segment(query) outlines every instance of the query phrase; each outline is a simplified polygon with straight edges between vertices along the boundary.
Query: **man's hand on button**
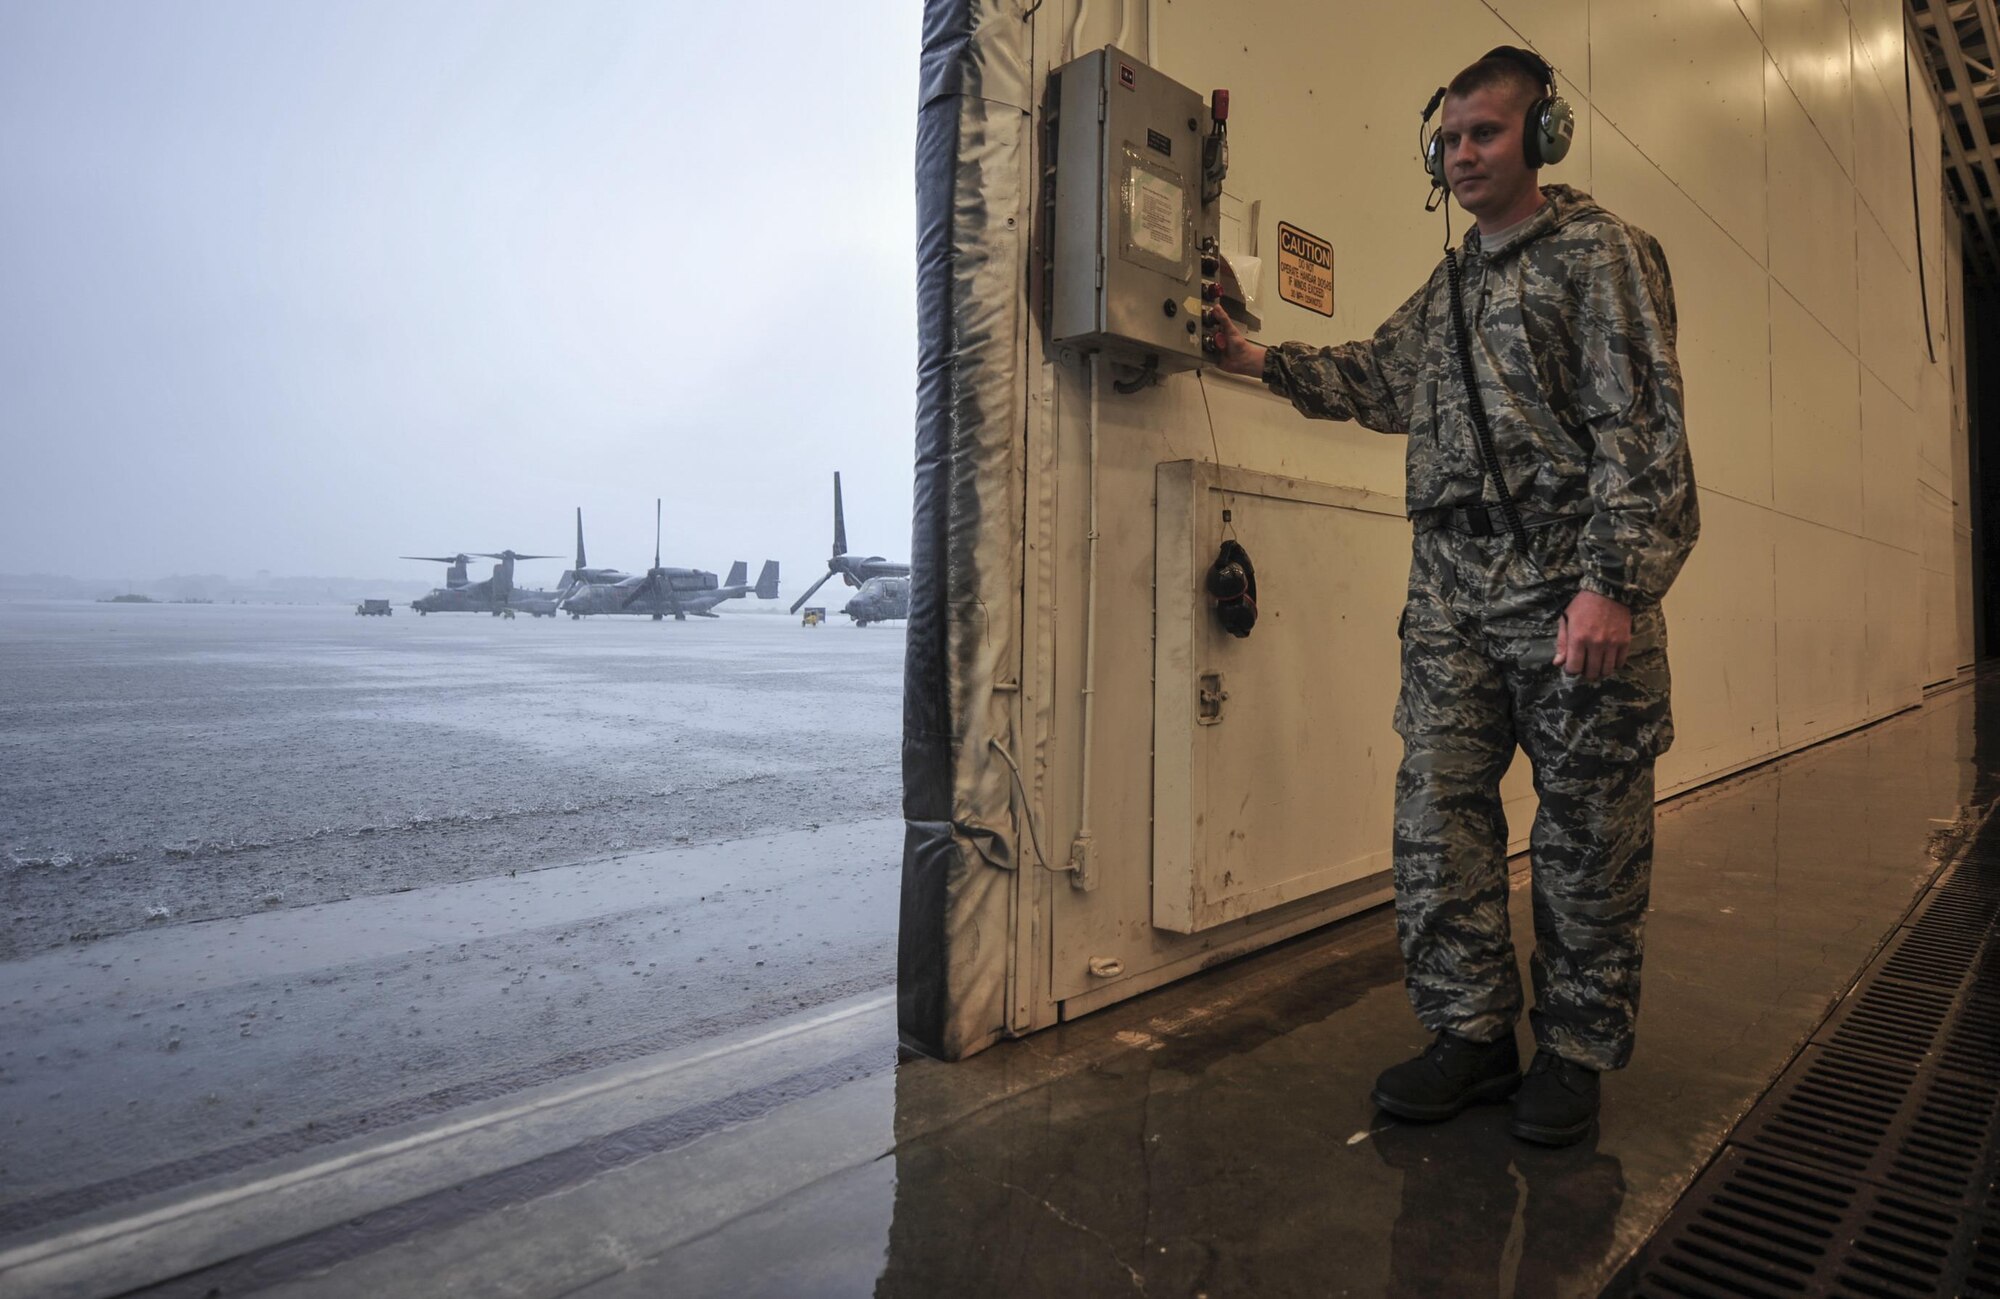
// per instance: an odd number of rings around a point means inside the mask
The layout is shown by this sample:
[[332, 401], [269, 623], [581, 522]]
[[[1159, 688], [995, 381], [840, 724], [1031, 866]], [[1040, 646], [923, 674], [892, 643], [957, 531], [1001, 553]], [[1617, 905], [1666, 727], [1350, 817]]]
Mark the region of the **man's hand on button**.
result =
[[1632, 614], [1625, 604], [1586, 590], [1578, 592], [1558, 621], [1554, 664], [1572, 676], [1581, 675], [1588, 681], [1598, 681], [1615, 673], [1626, 663], [1630, 649]]
[[1214, 347], [1217, 364], [1226, 372], [1260, 379], [1264, 368], [1266, 349], [1250, 342], [1243, 336], [1225, 310], [1220, 305], [1210, 305], [1204, 313], [1204, 320]]

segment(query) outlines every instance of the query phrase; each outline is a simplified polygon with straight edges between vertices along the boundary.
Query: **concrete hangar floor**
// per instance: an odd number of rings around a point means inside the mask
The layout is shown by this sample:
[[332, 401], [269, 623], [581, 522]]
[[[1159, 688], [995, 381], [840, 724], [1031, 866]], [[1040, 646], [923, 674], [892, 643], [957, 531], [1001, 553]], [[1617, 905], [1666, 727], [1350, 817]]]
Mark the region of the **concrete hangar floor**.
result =
[[[1404, 1001], [1390, 916], [1373, 912], [955, 1066], [898, 1057], [888, 988], [147, 1194], [0, 1241], [0, 1294], [1037, 1295], [1315, 1295], [1993, 1293], [1995, 1135], [1999, 1123], [2000, 837], [1987, 823], [2000, 770], [2000, 677], [1936, 694], [1918, 709], [1663, 807], [1640, 1050], [1632, 1068], [1608, 1080], [1602, 1129], [1583, 1146], [1551, 1151], [1512, 1141], [1498, 1106], [1431, 1128], [1384, 1119], [1365, 1100], [1374, 1071], [1422, 1041]], [[1525, 887], [1515, 888], [1517, 932], [1528, 933]]]

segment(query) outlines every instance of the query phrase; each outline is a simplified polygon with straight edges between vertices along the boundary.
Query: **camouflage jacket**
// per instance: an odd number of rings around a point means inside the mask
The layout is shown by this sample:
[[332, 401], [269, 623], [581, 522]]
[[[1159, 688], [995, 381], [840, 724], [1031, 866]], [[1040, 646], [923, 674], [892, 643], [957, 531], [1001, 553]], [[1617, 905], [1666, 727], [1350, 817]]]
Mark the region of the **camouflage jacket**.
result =
[[[1483, 403], [1508, 484], [1526, 513], [1587, 516], [1575, 549], [1575, 584], [1636, 608], [1656, 604], [1666, 593], [1699, 535], [1698, 504], [1684, 426], [1674, 304], [1668, 265], [1657, 241], [1568, 186], [1544, 186], [1547, 202], [1490, 260], [1481, 251], [1477, 229], [1467, 234], [1459, 257], [1468, 327]], [[1408, 434], [1406, 502], [1409, 510], [1491, 501], [1459, 371], [1450, 313], [1447, 271], [1442, 260], [1424, 285], [1368, 339], [1323, 349], [1290, 342], [1268, 349], [1263, 381], [1309, 417], [1353, 420], [1379, 432]]]

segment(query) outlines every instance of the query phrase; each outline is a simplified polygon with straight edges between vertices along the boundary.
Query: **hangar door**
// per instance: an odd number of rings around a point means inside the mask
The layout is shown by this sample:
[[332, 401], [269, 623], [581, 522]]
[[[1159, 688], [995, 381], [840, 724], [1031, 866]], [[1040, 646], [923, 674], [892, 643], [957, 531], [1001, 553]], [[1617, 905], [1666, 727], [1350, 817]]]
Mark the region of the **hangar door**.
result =
[[[1391, 633], [1404, 600], [1402, 575], [1379, 557], [1402, 544], [1407, 528], [1398, 503], [1369, 493], [1192, 461], [1161, 463], [1156, 472], [1152, 924], [1180, 935], [1201, 932], [1388, 870], [1393, 760], [1383, 761], [1384, 703], [1380, 683], [1397, 675], [1397, 642]], [[1248, 638], [1229, 634], [1213, 614], [1204, 579], [1224, 537], [1239, 540], [1259, 577], [1258, 621]]]

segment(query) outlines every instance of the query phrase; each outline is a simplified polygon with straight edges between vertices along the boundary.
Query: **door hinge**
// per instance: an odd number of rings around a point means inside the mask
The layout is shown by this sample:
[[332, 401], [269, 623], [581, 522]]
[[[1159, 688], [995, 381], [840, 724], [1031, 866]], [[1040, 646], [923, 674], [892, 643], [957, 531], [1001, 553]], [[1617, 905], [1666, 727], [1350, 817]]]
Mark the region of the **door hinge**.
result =
[[1079, 834], [1073, 841], [1069, 860], [1064, 866], [1052, 868], [1070, 873], [1072, 887], [1086, 891], [1094, 889], [1097, 883], [1097, 878], [1093, 839], [1089, 834]]

